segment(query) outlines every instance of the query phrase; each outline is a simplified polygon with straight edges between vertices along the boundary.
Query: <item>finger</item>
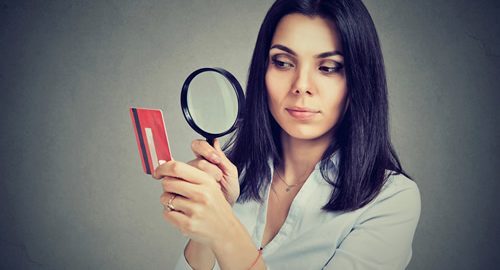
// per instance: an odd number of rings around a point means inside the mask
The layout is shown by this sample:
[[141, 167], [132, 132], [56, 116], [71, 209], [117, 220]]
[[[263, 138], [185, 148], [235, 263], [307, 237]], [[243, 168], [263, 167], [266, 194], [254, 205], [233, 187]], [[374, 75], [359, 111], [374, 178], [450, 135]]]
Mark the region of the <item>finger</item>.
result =
[[194, 200], [203, 196], [204, 196], [202, 191], [201, 191], [199, 186], [195, 184], [181, 180], [176, 180], [170, 179], [172, 180], [163, 180], [162, 183], [163, 191], [166, 192], [180, 195], [189, 199], [190, 199]]
[[230, 186], [228, 182], [224, 177], [220, 182], [221, 185], [224, 189], [229, 190], [230, 188]]
[[180, 230], [183, 235], [187, 236], [186, 229], [185, 231], [186, 224], [190, 223], [189, 222], [189, 217], [184, 214], [183, 212], [165, 210], [163, 212], [164, 219], [175, 227]]
[[204, 159], [198, 159], [200, 158], [188, 162], [188, 164], [197, 168], [205, 172], [213, 177], [216, 181], [220, 181], [223, 177], [223, 171], [217, 166], [209, 162]]
[[171, 193], [169, 192], [164, 192], [160, 197], [160, 201], [166, 211], [171, 211], [169, 206], [173, 207], [173, 209], [171, 210], [179, 211], [187, 215], [187, 216], [191, 216], [193, 212], [197, 207], [196, 204], [180, 195]]
[[166, 177], [161, 178], [161, 183], [163, 183], [165, 181], [185, 181], [182, 179], [168, 176], [164, 176]]
[[162, 177], [156, 174], [156, 172], [158, 169], [160, 167], [165, 163], [167, 162], [164, 160], [160, 160], [158, 161], [159, 165], [156, 169], [155, 167], [155, 169], [152, 174], [151, 174], [153, 178], [158, 180], [162, 179]]
[[195, 184], [200, 184], [206, 182], [210, 182], [214, 180], [209, 175], [203, 171], [197, 168], [182, 162], [172, 160], [165, 163], [160, 166], [155, 170], [155, 178], [158, 179], [166, 177], [170, 177], [179, 178]]
[[160, 197], [160, 203], [163, 207], [164, 210], [169, 210], [167, 206], [168, 204], [168, 202], [172, 196], [177, 196], [179, 195], [167, 192], [162, 192], [162, 193]]
[[194, 154], [198, 157], [199, 157], [203, 158], [215, 164], [218, 164], [221, 160], [221, 159], [218, 155], [217, 151], [206, 141], [202, 140], [194, 140], [191, 145], [192, 150]]

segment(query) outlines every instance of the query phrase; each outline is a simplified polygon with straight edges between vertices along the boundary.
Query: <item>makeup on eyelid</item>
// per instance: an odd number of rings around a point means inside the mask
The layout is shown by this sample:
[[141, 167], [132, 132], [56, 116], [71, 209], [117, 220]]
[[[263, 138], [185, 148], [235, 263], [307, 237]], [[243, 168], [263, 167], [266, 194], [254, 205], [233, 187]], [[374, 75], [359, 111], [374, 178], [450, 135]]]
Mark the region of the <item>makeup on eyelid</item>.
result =
[[[334, 73], [339, 72], [342, 70], [343, 66], [344, 65], [340, 63], [333, 60], [323, 60], [322, 62], [325, 64], [325, 62], [331, 62], [335, 64], [331, 65], [324, 65], [323, 64], [318, 67], [319, 70], [326, 74], [330, 74]], [[284, 59], [278, 59], [283, 56], [279, 54], [276, 55], [272, 55], [271, 58], [271, 63], [279, 69], [282, 70], [286, 70], [290, 68], [295, 67], [296, 64], [291, 61], [289, 62]]]

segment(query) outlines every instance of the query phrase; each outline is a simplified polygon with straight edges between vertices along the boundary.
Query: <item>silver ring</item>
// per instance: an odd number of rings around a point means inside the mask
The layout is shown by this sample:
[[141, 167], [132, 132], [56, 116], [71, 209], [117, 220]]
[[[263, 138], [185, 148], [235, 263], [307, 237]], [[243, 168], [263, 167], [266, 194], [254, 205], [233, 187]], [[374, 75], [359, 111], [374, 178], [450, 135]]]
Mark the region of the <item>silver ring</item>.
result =
[[174, 199], [175, 199], [177, 195], [174, 194], [169, 200], [167, 204], [168, 205], [166, 205], [170, 212], [171, 211], [175, 211], [175, 208], [173, 204], [172, 203]]

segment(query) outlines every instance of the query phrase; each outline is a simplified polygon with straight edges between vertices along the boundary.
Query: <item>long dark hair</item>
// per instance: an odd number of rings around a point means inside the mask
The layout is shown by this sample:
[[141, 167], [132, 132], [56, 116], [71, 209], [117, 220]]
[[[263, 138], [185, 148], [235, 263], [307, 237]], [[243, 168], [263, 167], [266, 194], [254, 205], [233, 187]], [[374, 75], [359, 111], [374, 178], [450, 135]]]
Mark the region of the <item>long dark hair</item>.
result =
[[[359, 0], [277, 0], [272, 6], [265, 17], [259, 32], [250, 67], [246, 93], [245, 116], [236, 132], [227, 144], [229, 157], [242, 174], [240, 180], [241, 194], [238, 200], [242, 202], [253, 200], [262, 201], [261, 191], [271, 180], [271, 171], [268, 164], [269, 157], [279, 163], [281, 159], [280, 127], [269, 112], [265, 79], [268, 62], [268, 55], [273, 35], [278, 23], [286, 14], [297, 13], [309, 16], [318, 16], [334, 22], [340, 35], [343, 49], [348, 92], [347, 97], [348, 106], [343, 118], [336, 125], [335, 139], [323, 154], [320, 167], [323, 178], [334, 187], [329, 201], [322, 209], [329, 211], [351, 211], [362, 207], [371, 201], [380, 191], [387, 178], [385, 174], [386, 169], [409, 177], [403, 170], [390, 141], [388, 122], [388, 111], [387, 88], [383, 59], [377, 33], [372, 19], [363, 3]], [[339, 150], [338, 179], [330, 179], [328, 172], [328, 159]]]

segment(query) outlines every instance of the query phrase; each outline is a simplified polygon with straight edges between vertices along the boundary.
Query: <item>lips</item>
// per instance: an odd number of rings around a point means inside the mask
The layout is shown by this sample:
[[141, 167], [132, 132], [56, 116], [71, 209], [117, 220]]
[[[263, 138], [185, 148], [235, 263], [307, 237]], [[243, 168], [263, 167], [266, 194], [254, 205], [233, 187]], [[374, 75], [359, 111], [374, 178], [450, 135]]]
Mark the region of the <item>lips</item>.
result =
[[310, 108], [304, 107], [288, 107], [290, 108], [286, 108], [287, 112], [293, 117], [299, 120], [308, 120], [319, 114], [319, 112], [321, 111]]

